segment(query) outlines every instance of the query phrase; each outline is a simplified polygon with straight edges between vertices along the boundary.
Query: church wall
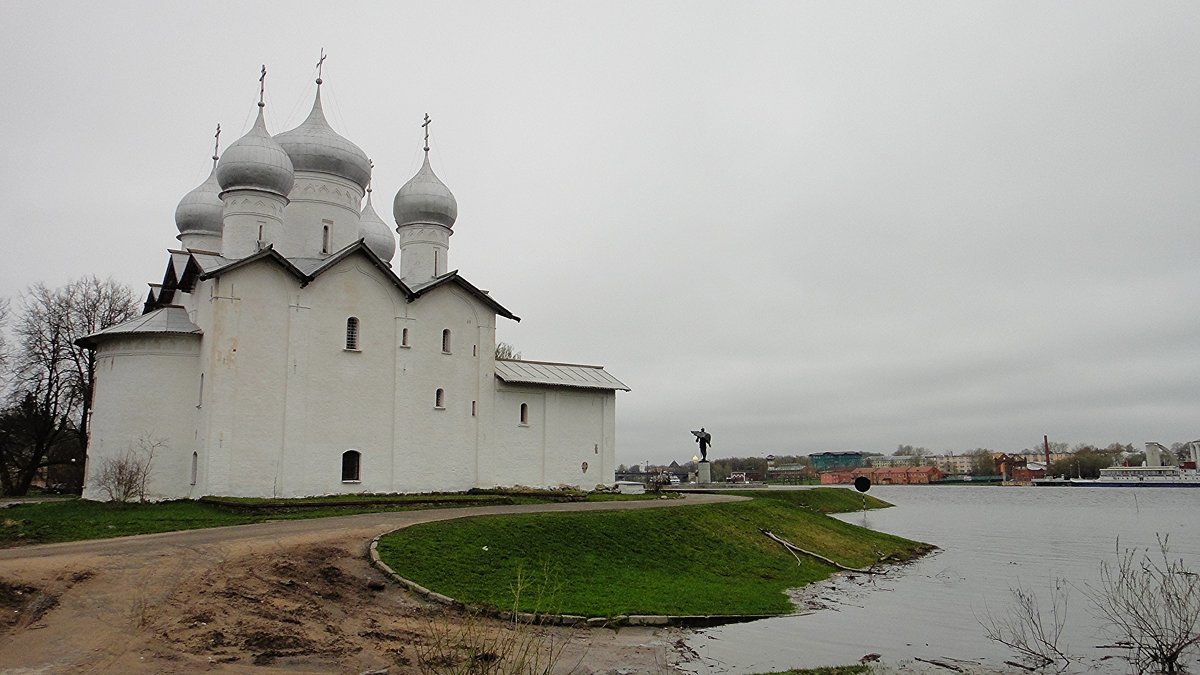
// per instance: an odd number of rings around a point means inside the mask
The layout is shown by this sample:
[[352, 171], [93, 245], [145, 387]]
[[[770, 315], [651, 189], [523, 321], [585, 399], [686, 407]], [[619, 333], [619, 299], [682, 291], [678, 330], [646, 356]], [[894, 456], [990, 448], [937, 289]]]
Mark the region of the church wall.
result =
[[[494, 443], [487, 453], [492, 470], [488, 475], [483, 477], [485, 487], [520, 485], [531, 486], [547, 486], [545, 470], [545, 415], [547, 391], [536, 387], [515, 387], [499, 386], [495, 392]], [[522, 404], [529, 406], [526, 422], [521, 422], [520, 409]]]
[[590, 489], [598, 483], [611, 484], [615, 479], [611, 458], [615, 452], [615, 422], [612, 412], [616, 394], [610, 391], [576, 390], [565, 388], [555, 388], [548, 391], [546, 415], [547, 419], [545, 471], [548, 485], [568, 484]]
[[[479, 470], [477, 449], [483, 413], [481, 390], [485, 349], [494, 350], [494, 344], [479, 345], [480, 337], [494, 336], [494, 314], [457, 288], [441, 287], [431, 291], [408, 306], [410, 346], [402, 352], [396, 379], [397, 397], [404, 405], [397, 410], [398, 426], [394, 464], [395, 486], [400, 491], [463, 490], [475, 487]], [[450, 354], [442, 353], [442, 334], [445, 329], [451, 330]], [[442, 407], [435, 406], [437, 389], [443, 390]], [[472, 400], [477, 404], [472, 416]]]
[[[352, 181], [326, 174], [296, 171], [294, 187], [289, 195], [289, 203], [284, 212], [284, 235], [275, 248], [288, 257], [319, 257], [342, 249], [358, 240], [361, 207], [364, 191]], [[327, 221], [331, 228], [330, 246], [323, 252], [323, 231]]]
[[[599, 483], [613, 483], [615, 462], [615, 392], [609, 391], [575, 390], [570, 388], [498, 384], [496, 393], [495, 442], [491, 451], [492, 463], [499, 468], [491, 485], [555, 486], [565, 484], [589, 489]], [[528, 406], [528, 423], [521, 424], [520, 407], [523, 402]], [[585, 461], [588, 465], [586, 472], [581, 468]]]
[[[281, 493], [290, 496], [393, 491], [392, 457], [397, 436], [405, 436], [405, 430], [397, 428], [395, 413], [397, 391], [394, 379], [398, 349], [397, 316], [403, 317], [406, 303], [400, 291], [363, 257], [353, 257], [326, 271], [303, 289], [297, 289], [301, 309], [293, 310], [290, 334], [290, 364], [287, 393], [287, 459], [282, 468]], [[359, 481], [342, 482], [342, 453], [353, 450], [361, 454]], [[358, 318], [358, 349], [347, 349], [347, 318]]]
[[200, 324], [205, 333], [206, 395], [206, 434], [209, 453], [207, 494], [246, 496], [273, 496], [278, 494], [277, 478], [283, 461], [287, 377], [291, 369], [289, 361], [290, 319], [298, 285], [296, 279], [275, 265], [265, 261], [229, 271], [213, 281], [211, 303], [211, 325]]
[[90, 427], [90, 439], [84, 495], [85, 499], [108, 499], [98, 489], [96, 480], [107, 460], [120, 458], [131, 449], [144, 457], [150, 445], [155, 445], [147, 496], [162, 498], [198, 497], [201, 493], [191, 485], [191, 454], [198, 449], [195, 432], [199, 391], [198, 365], [200, 349], [200, 336], [162, 335], [133, 335], [108, 339], [98, 347], [94, 404]]

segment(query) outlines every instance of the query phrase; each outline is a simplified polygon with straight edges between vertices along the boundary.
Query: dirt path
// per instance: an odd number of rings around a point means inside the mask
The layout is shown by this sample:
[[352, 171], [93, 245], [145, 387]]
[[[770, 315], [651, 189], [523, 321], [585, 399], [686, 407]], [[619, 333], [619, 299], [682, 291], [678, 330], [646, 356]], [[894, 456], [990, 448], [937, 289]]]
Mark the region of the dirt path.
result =
[[[679, 501], [652, 501], [505, 506], [380, 513], [312, 520], [289, 521], [0, 550], [0, 674], [32, 673], [356, 672], [416, 673], [417, 651], [470, 641], [487, 643], [494, 652], [532, 641], [537, 648], [561, 650], [556, 671], [587, 673], [666, 673], [682, 657], [673, 644], [681, 634], [671, 629], [576, 630], [539, 628], [513, 632], [497, 622], [477, 621], [431, 606], [391, 584], [381, 584], [382, 576], [365, 562], [367, 542], [379, 534], [418, 523], [480, 515], [559, 511], [651, 508], [682, 505]], [[739, 499], [720, 495], [688, 495], [683, 505]]]

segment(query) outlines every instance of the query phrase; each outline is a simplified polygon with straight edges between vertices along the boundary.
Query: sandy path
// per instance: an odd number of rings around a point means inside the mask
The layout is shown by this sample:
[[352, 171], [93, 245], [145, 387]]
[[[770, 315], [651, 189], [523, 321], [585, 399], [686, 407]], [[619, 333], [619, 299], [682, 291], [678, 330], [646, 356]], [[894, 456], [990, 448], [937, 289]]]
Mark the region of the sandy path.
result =
[[[279, 522], [0, 550], [0, 582], [4, 582], [8, 604], [0, 621], [0, 673], [362, 672], [388, 668], [390, 673], [415, 672], [415, 651], [439, 642], [461, 641], [464, 630], [503, 637], [507, 634], [496, 622], [479, 623], [429, 605], [393, 585], [379, 585], [382, 577], [365, 562], [366, 543], [379, 534], [422, 522], [492, 514], [651, 508], [708, 503], [739, 498], [716, 495], [688, 495], [685, 500], [497, 506], [365, 514], [333, 518]], [[599, 630], [538, 629], [538, 645], [561, 645], [560, 671], [576, 664], [580, 673], [665, 673], [680, 656], [672, 646], [678, 631], [646, 629]]]

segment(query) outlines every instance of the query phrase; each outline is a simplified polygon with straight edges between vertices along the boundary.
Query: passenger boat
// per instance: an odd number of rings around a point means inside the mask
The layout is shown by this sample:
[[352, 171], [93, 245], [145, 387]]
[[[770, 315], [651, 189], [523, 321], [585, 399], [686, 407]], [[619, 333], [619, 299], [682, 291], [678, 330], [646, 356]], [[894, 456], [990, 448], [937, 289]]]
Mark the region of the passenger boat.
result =
[[1070, 479], [1071, 485], [1101, 487], [1200, 487], [1200, 474], [1195, 470], [1187, 470], [1172, 466], [1137, 466], [1135, 467], [1112, 467], [1100, 469], [1100, 477], [1096, 479]]
[[1191, 468], [1184, 468], [1163, 464], [1163, 454], [1171, 452], [1159, 443], [1146, 442], [1146, 463], [1140, 466], [1116, 466], [1099, 469], [1100, 477], [1095, 479], [1073, 478], [1050, 478], [1034, 479], [1034, 485], [1065, 485], [1089, 487], [1200, 487], [1200, 472], [1195, 468], [1200, 457], [1200, 441], [1194, 441], [1189, 444], [1192, 457]]

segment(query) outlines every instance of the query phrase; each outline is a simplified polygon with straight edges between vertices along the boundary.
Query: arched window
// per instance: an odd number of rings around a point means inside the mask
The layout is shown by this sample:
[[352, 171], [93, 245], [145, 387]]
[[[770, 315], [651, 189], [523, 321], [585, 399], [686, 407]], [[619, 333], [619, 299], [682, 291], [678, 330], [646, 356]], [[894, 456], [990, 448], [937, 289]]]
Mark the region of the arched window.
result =
[[520, 425], [528, 425], [528, 405], [525, 403], [521, 403], [520, 408]]
[[355, 351], [359, 350], [359, 319], [356, 317], [349, 317], [346, 322], [346, 338], [345, 349]]
[[197, 482], [198, 466], [198, 452], [193, 452], [191, 460], [190, 480], [190, 484], [194, 486]]
[[442, 333], [442, 351], [447, 354], [451, 353], [451, 331], [448, 329], [444, 329]]
[[444, 389], [438, 388], [435, 393], [435, 408], [444, 408]]
[[401, 338], [401, 346], [405, 347], [409, 347], [409, 330], [407, 327], [402, 329]]
[[342, 468], [341, 470], [342, 476], [341, 480], [344, 482], [360, 480], [360, 475], [361, 453], [355, 450], [348, 450], [342, 454]]
[[324, 220], [323, 222], [322, 245], [322, 253], [327, 254], [331, 252], [332, 248], [332, 236], [331, 238], [332, 221]]

